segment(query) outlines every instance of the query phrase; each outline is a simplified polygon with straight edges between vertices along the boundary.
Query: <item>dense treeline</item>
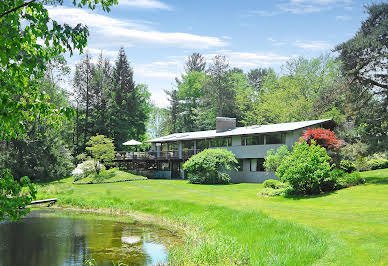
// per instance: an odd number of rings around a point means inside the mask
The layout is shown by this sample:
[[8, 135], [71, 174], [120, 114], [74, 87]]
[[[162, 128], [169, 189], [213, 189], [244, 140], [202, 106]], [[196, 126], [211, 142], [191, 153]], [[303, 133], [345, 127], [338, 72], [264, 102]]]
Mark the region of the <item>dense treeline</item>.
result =
[[150, 95], [146, 85], [136, 84], [133, 78], [133, 71], [125, 54], [124, 49], [120, 49], [118, 56], [114, 64], [100, 54], [95, 64], [87, 53], [77, 65], [73, 78], [73, 87], [71, 96], [61, 86], [64, 77], [70, 76], [70, 69], [62, 55], [54, 57], [48, 65], [43, 77], [38, 80], [40, 90], [45, 96], [48, 102], [57, 108], [74, 108], [74, 116], [68, 119], [60, 116], [59, 122], [53, 123], [53, 116], [39, 117], [33, 120], [25, 122], [25, 133], [18, 138], [0, 142], [0, 168], [10, 168], [15, 177], [29, 176], [33, 180], [52, 180], [68, 176], [73, 169], [76, 155], [84, 152], [87, 143], [92, 135], [102, 134], [115, 140], [115, 144], [118, 149], [122, 149], [122, 143], [132, 138], [142, 140], [146, 138], [146, 125], [151, 108], [150, 101]]

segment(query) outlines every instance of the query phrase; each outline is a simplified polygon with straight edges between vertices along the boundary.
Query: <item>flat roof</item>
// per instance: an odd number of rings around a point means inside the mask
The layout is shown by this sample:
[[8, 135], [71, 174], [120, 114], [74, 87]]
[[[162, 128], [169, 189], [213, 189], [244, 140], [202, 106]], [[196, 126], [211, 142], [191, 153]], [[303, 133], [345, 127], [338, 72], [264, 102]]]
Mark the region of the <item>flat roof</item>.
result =
[[327, 122], [334, 120], [330, 119], [323, 119], [321, 120], [315, 120], [295, 122], [274, 124], [262, 125], [256, 125], [244, 127], [238, 127], [229, 130], [218, 132], [216, 130], [198, 131], [194, 132], [176, 133], [146, 141], [146, 142], [150, 143], [167, 142], [187, 140], [201, 139], [221, 137], [241, 135], [261, 134], [266, 133], [285, 132], [292, 131]]

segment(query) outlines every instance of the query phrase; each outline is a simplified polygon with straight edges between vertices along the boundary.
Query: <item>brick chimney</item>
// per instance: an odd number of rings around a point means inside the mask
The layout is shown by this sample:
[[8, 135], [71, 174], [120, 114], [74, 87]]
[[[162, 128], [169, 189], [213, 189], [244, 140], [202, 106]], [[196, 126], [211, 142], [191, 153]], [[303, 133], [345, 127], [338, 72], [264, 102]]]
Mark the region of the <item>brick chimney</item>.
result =
[[220, 117], [216, 117], [216, 132], [220, 132], [236, 128], [236, 118]]

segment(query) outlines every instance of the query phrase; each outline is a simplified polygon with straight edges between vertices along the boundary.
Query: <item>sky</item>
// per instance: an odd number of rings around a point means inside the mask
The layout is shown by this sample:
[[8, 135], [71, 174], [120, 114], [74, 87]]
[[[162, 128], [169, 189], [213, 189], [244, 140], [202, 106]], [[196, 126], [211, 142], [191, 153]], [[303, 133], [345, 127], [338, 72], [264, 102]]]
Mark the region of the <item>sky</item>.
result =
[[[351, 38], [359, 28], [362, 20], [365, 19], [364, 6], [372, 1], [354, 0], [276, 0], [271, 1], [259, 0], [192, 0], [119, 0], [119, 5], [112, 7], [109, 13], [98, 10], [81, 9], [73, 7], [69, 0], [65, 0], [65, 5], [48, 8], [50, 17], [60, 22], [74, 25], [81, 23], [88, 26], [90, 33], [87, 50], [95, 59], [102, 50], [103, 55], [114, 61], [120, 46], [124, 48], [133, 68], [136, 82], [147, 84], [152, 95], [151, 99], [156, 105], [164, 107], [169, 104], [164, 90], [168, 90], [175, 86], [175, 78], [182, 74], [185, 59], [195, 51], [204, 55], [208, 62], [217, 54], [225, 55], [229, 59], [231, 67], [238, 67], [246, 71], [258, 67], [271, 67], [278, 71], [287, 60], [300, 56], [311, 58], [331, 51], [334, 46]], [[74, 69], [75, 63], [79, 61], [82, 55], [67, 57], [69, 66]]]

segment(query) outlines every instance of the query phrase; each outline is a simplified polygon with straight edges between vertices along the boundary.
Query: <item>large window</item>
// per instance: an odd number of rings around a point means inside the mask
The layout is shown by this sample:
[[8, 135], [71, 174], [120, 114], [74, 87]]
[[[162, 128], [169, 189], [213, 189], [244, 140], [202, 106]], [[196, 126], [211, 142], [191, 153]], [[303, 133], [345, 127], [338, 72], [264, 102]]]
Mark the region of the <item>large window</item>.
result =
[[276, 133], [274, 134], [270, 134], [266, 135], [266, 144], [285, 144], [286, 135], [283, 133]]
[[264, 143], [264, 135], [252, 135], [250, 136], [242, 136], [241, 141], [241, 145], [263, 145]]
[[264, 165], [262, 164], [264, 164], [264, 160], [266, 159], [262, 158], [255, 158], [250, 160], [250, 171], [255, 172], [260, 172], [265, 171]]
[[196, 143], [196, 149], [201, 150], [203, 150], [209, 148], [209, 141], [206, 139], [202, 139], [204, 140], [198, 140]]
[[230, 138], [232, 137], [226, 137], [224, 138], [215, 138], [210, 140], [210, 147], [222, 147], [231, 146], [232, 139]]
[[182, 146], [183, 150], [190, 150], [194, 149], [194, 141], [184, 141], [183, 143], [182, 141]]
[[178, 144], [177, 142], [169, 142], [168, 145], [168, 150], [178, 150], [179, 145]]
[[244, 160], [242, 159], [238, 159], [238, 165], [239, 163], [238, 167], [238, 171], [240, 172], [244, 170], [243, 164], [244, 166]]

